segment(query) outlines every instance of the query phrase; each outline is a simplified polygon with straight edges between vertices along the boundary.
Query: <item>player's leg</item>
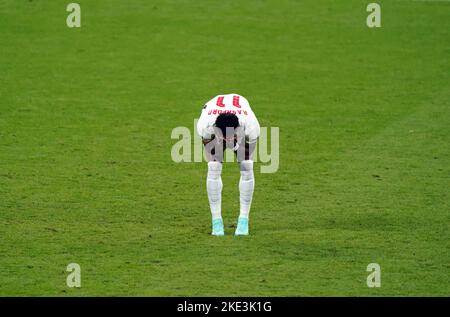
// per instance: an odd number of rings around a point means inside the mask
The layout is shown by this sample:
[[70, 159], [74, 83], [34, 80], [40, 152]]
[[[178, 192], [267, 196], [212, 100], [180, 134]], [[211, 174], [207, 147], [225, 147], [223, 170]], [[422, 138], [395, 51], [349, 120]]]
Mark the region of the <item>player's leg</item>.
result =
[[211, 214], [212, 216], [212, 235], [220, 236], [224, 235], [224, 231], [223, 222], [221, 214], [221, 195], [223, 186], [221, 177], [222, 167], [222, 162], [223, 161], [219, 160], [220, 156], [217, 152], [217, 148], [214, 147], [213, 144], [205, 144], [205, 154], [208, 161], [208, 168], [206, 185]]
[[223, 222], [221, 214], [221, 194], [223, 185], [222, 184], [221, 174], [222, 170], [222, 163], [217, 161], [208, 161], [207, 187], [207, 191], [210, 208], [212, 217], [213, 235], [224, 235]]
[[[256, 143], [245, 143], [245, 151], [243, 156], [238, 155], [238, 160], [240, 168], [240, 178], [239, 182], [240, 200], [240, 212], [238, 220], [238, 224], [234, 235], [248, 235], [249, 231], [248, 226], [249, 218], [249, 214], [251, 206], [255, 183], [254, 175], [253, 170], [253, 162], [252, 158]], [[239, 158], [244, 159], [239, 161]]]

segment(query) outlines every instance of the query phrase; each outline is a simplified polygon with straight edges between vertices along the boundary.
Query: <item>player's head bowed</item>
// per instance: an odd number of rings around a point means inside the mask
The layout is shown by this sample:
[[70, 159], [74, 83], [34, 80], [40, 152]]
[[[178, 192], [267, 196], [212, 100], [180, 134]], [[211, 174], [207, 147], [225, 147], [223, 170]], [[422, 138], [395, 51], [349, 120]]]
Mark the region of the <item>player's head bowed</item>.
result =
[[224, 141], [227, 143], [231, 143], [234, 147], [239, 140], [242, 133], [240, 126], [238, 117], [232, 113], [221, 113], [216, 119], [215, 124], [216, 136], [219, 141]]

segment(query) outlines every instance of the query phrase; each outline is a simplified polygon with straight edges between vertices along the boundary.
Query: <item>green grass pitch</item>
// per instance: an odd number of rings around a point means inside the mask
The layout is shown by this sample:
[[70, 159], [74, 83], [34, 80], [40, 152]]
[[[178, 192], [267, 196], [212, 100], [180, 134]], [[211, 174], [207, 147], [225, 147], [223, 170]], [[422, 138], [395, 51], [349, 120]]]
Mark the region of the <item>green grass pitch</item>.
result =
[[[68, 0], [1, 0], [0, 5], [0, 296], [371, 296], [448, 296], [450, 292], [450, 1], [380, 1], [382, 28], [367, 28], [367, 1], [295, 0], [201, 1], [77, 0], [81, 7], [81, 28], [66, 27]], [[171, 130], [178, 126], [188, 126], [193, 133], [193, 119], [198, 117], [204, 102], [217, 94], [234, 92], [247, 96], [262, 126], [280, 128], [280, 169], [274, 174], [259, 174], [260, 162], [255, 165], [256, 185], [250, 223], [251, 237], [235, 238], [232, 231], [238, 214], [238, 167], [231, 163], [224, 165], [223, 209], [226, 237], [210, 237], [210, 216], [205, 187], [206, 163], [174, 163], [171, 159]], [[66, 266], [72, 262], [81, 264], [81, 288], [66, 287]], [[367, 288], [368, 263], [381, 264], [381, 288]]]

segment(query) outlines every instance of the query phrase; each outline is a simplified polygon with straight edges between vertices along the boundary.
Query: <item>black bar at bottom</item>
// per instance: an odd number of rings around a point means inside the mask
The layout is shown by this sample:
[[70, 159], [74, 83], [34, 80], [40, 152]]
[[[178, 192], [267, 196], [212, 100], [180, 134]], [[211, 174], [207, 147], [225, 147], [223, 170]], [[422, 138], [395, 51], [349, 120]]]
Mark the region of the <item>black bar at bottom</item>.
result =
[[0, 301], [1, 307], [12, 306], [16, 312], [25, 309], [35, 312], [41, 310], [47, 312], [67, 312], [68, 308], [71, 313], [85, 313], [95, 309], [107, 309], [118, 313], [127, 314], [138, 309], [144, 312], [188, 313], [192, 312], [203, 315], [233, 313], [267, 313], [296, 312], [300, 313], [312, 310], [312, 312], [329, 312], [333, 314], [339, 312], [348, 313], [352, 311], [362, 315], [382, 313], [392, 309], [411, 310], [415, 312], [430, 312], [430, 309], [439, 309], [450, 308], [450, 298], [377, 297], [371, 298], [363, 297], [359, 298], [345, 297], [272, 297], [261, 297], [241, 298], [233, 297], [215, 298], [205, 297], [167, 298], [151, 297], [145, 298], [141, 297], [109, 298], [104, 297], [94, 298], [66, 298], [30, 297], [2, 297]]

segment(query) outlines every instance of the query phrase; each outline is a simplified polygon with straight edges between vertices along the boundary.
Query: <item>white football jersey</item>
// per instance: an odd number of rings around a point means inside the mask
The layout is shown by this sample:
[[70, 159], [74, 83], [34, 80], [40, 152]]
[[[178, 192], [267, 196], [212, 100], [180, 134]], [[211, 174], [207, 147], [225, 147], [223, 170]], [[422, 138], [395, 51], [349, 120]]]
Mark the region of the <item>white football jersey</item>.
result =
[[260, 125], [246, 98], [237, 94], [226, 94], [224, 95], [219, 95], [207, 102], [203, 108], [202, 112], [197, 124], [197, 133], [204, 139], [211, 139], [214, 133], [213, 126], [219, 114], [229, 112], [234, 114], [238, 117], [240, 126], [243, 128], [246, 139], [249, 143], [257, 142], [256, 141], [260, 134]]

